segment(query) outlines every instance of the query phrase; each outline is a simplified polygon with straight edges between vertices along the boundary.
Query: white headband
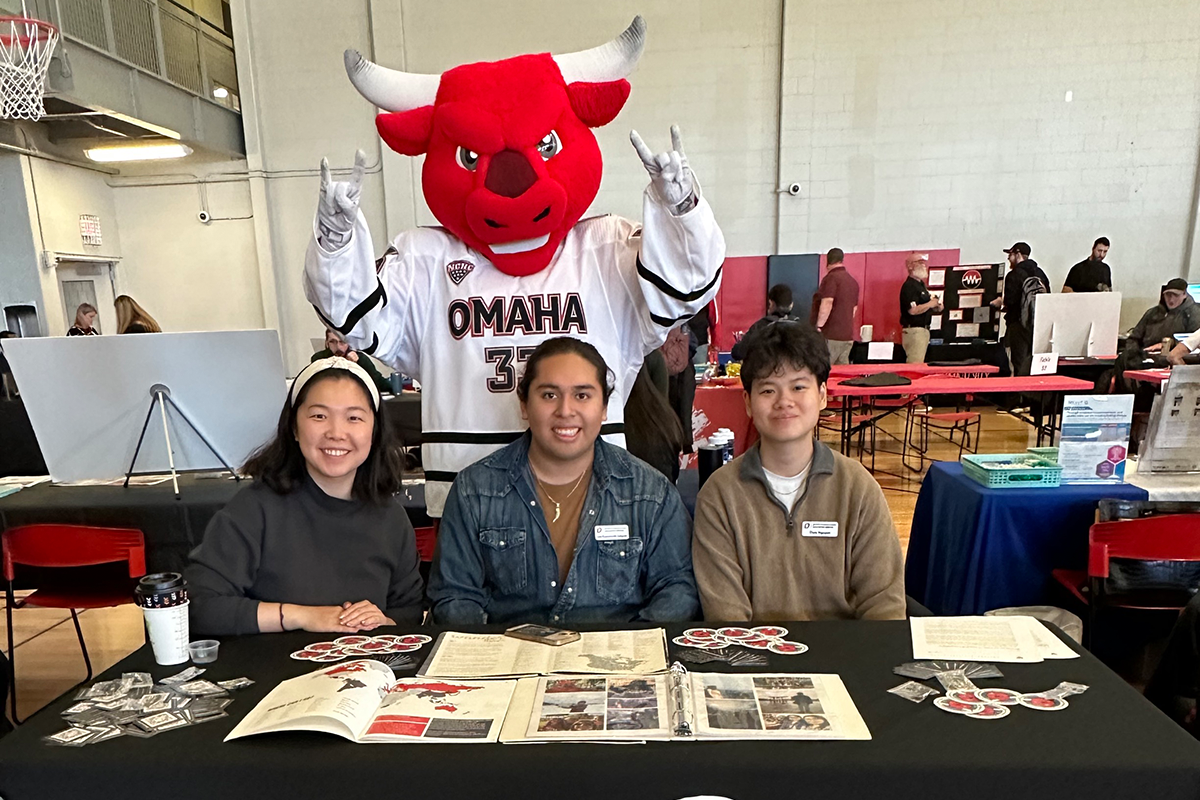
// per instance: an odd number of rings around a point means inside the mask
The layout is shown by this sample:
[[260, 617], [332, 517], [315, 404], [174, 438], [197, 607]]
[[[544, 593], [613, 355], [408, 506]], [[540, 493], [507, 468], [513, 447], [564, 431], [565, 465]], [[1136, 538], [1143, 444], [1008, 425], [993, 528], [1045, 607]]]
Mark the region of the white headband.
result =
[[372, 402], [374, 411], [378, 413], [380, 406], [380, 392], [369, 375], [361, 366], [354, 362], [339, 356], [333, 356], [312, 362], [297, 375], [292, 384], [288, 398], [288, 405], [290, 409], [294, 404], [294, 399], [310, 379], [319, 373], [329, 369], [339, 369], [344, 370], [352, 374], [362, 382], [367, 390]]

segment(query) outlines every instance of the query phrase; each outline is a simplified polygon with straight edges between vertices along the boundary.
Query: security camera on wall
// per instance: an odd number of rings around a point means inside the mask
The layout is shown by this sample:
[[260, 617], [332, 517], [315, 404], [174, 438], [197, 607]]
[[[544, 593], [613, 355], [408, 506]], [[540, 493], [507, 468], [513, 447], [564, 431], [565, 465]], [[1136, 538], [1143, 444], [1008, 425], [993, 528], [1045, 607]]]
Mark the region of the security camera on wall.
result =
[[787, 191], [789, 195], [794, 196], [798, 196], [801, 192], [801, 184], [797, 182], [793, 182], [787, 187]]
[[207, 211], [203, 211], [198, 212], [197, 217], [198, 221], [203, 224], [207, 224], [211, 222], [211, 215]]

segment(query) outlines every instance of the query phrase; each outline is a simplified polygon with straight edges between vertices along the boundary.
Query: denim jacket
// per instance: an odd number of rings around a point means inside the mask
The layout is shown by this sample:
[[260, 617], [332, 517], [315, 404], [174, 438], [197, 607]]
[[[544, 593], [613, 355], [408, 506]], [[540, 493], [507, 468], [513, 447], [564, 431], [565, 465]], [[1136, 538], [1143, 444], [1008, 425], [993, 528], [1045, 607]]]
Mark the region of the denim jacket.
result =
[[[534, 622], [562, 626], [578, 623], [645, 621], [667, 622], [697, 619], [699, 604], [691, 560], [691, 522], [677, 491], [663, 475], [620, 448], [596, 439], [593, 472], [582, 513], [575, 552], [565, 584], [560, 586], [558, 560], [535, 489], [528, 459], [530, 436], [527, 432], [522, 438], [461, 471], [452, 486], [441, 521], [429, 588], [434, 621], [440, 624], [507, 623]], [[600, 526], [627, 526], [628, 537], [598, 542], [595, 527]]]

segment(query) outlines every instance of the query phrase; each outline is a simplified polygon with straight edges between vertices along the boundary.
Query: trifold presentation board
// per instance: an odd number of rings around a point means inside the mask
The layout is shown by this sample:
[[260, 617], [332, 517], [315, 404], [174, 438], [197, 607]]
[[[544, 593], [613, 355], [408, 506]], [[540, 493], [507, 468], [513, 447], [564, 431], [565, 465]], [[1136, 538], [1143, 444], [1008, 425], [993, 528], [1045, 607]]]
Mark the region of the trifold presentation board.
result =
[[143, 428], [145, 432], [133, 473], [166, 472], [170, 467], [161, 408], [152, 409], [152, 387], [165, 386], [175, 407], [166, 403], [166, 424], [177, 470], [220, 470], [223, 464], [182, 415], [186, 415], [212, 447], [234, 468], [239, 468], [249, 455], [273, 435], [287, 392], [278, 336], [275, 330], [238, 331], [6, 339], [4, 348], [53, 481], [57, 482], [120, 478], [128, 471]]

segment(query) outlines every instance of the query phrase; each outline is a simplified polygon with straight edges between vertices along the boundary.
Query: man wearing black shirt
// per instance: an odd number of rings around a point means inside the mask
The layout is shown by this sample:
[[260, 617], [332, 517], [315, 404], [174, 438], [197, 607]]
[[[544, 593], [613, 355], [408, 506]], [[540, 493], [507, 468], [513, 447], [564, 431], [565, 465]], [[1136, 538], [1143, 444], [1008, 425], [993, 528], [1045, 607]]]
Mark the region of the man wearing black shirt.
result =
[[942, 311], [942, 304], [930, 295], [925, 283], [928, 276], [928, 256], [922, 253], [913, 252], [906, 257], [906, 267], [909, 276], [902, 285], [900, 292], [900, 320], [902, 328], [902, 342], [906, 355], [906, 363], [923, 363], [930, 339], [930, 324], [932, 313]]
[[1107, 237], [1100, 237], [1094, 243], [1090, 257], [1074, 265], [1069, 272], [1063, 288], [1063, 293], [1082, 292], [1103, 292], [1112, 290], [1111, 268], [1103, 261], [1111, 245]]

